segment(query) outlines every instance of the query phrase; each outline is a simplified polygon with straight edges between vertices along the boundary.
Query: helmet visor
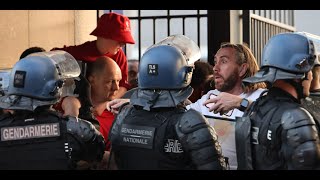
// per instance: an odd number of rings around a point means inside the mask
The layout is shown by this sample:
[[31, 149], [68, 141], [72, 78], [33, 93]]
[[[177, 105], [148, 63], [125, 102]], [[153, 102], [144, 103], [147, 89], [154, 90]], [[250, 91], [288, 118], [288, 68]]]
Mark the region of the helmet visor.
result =
[[316, 60], [315, 58], [314, 64], [315, 66], [319, 66], [320, 64], [319, 57], [320, 59], [319, 55], [320, 57], [320, 36], [319, 36], [305, 32], [296, 32], [297, 34], [301, 34], [308, 38], [308, 39], [312, 41], [315, 49], [315, 51], [317, 55]]
[[189, 38], [183, 35], [171, 35], [157, 43], [148, 48], [149, 49], [150, 49], [156, 46], [163, 45], [168, 45], [173, 46], [177, 48], [182, 51], [182, 53], [185, 57], [187, 61], [188, 65], [190, 65], [195, 64], [193, 63], [201, 58], [201, 54], [199, 46], [192, 40]]
[[67, 52], [60, 50], [54, 50], [56, 51], [42, 52], [34, 53], [29, 56], [42, 56], [49, 57], [55, 65], [59, 73], [60, 79], [72, 78], [77, 77], [80, 75], [81, 71], [79, 65], [76, 60], [72, 55]]

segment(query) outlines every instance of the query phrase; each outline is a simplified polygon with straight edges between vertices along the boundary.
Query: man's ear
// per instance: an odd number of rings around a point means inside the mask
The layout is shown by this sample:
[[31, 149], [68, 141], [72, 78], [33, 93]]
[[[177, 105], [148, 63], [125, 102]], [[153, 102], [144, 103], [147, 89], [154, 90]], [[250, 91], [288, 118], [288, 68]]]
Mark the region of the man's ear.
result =
[[243, 63], [240, 67], [239, 76], [241, 77], [245, 77], [246, 73], [247, 73], [248, 65], [247, 63]]
[[91, 75], [87, 77], [89, 83], [92, 84], [94, 81], [94, 76]]

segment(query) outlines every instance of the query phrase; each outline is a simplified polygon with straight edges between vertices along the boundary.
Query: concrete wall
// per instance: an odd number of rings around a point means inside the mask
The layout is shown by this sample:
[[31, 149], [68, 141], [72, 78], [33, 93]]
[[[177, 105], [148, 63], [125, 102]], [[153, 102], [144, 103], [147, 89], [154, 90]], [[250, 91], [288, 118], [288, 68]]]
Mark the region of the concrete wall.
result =
[[11, 68], [18, 60], [22, 52], [26, 49], [33, 46], [39, 46], [44, 48], [48, 51], [54, 47], [61, 47], [64, 45], [73, 45], [80, 44], [86, 41], [94, 40], [95, 36], [89, 35], [96, 26], [97, 16], [97, 10], [0, 10], [0, 37], [1, 41], [0, 46], [0, 69], [7, 68]]

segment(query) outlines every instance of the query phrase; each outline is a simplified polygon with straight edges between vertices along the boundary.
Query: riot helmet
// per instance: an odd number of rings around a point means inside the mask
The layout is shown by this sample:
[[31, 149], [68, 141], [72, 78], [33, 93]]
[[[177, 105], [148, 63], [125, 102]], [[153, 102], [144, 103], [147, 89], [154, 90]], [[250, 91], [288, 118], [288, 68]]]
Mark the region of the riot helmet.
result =
[[140, 61], [139, 67], [138, 84], [140, 89], [164, 89], [168, 90], [181, 89], [186, 87], [190, 84], [194, 65], [194, 62], [200, 59], [201, 56], [200, 49], [194, 41], [183, 35], [173, 35], [168, 37], [156, 44], [147, 49], [143, 55]]
[[32, 104], [32, 108], [29, 107], [26, 109], [33, 110], [38, 106], [51, 104], [55, 104], [60, 98], [65, 79], [76, 77], [80, 75], [80, 68], [76, 60], [69, 53], [59, 50], [55, 51], [34, 53], [18, 61], [11, 70], [7, 95], [2, 98], [0, 106], [9, 109], [23, 109], [24, 105], [28, 106]]
[[295, 32], [295, 33], [304, 35], [305, 36], [313, 42], [317, 56], [314, 62], [313, 66], [320, 66], [320, 36], [315, 35], [310, 33], [304, 32]]
[[267, 43], [263, 50], [261, 64], [261, 68], [255, 76], [246, 78], [242, 81], [246, 83], [267, 82], [272, 83], [279, 79], [300, 79], [304, 78], [306, 73], [311, 70], [314, 64], [316, 57], [316, 50], [314, 45], [318, 43], [304, 34], [298, 33], [281, 33], [272, 37]]
[[138, 88], [131, 94], [130, 102], [134, 105], [141, 106], [145, 110], [150, 111], [151, 108], [171, 107], [175, 107], [183, 102], [191, 95], [193, 90], [190, 85], [195, 61], [199, 60], [201, 56], [200, 49], [196, 43], [189, 38], [183, 35], [172, 35], [149, 47], [143, 55], [139, 63]]

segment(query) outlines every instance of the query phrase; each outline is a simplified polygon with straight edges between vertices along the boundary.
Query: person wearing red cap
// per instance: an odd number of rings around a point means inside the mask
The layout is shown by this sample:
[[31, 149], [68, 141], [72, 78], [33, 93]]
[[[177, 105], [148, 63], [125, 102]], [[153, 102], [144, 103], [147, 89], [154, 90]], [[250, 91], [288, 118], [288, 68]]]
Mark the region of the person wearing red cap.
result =
[[[88, 41], [82, 44], [74, 46], [65, 46], [62, 48], [54, 48], [51, 50], [63, 50], [69, 53], [77, 60], [83, 61], [88, 63], [96, 61], [97, 58], [102, 57], [108, 57], [114, 60], [118, 65], [120, 67], [122, 78], [119, 84], [119, 88], [113, 98], [120, 98], [130, 87], [128, 80], [128, 70], [127, 59], [122, 49], [126, 43], [134, 44], [135, 42], [132, 36], [131, 31], [130, 22], [129, 18], [123, 15], [111, 12], [102, 15], [99, 19], [97, 23], [97, 27], [89, 34], [97, 37], [97, 40], [92, 41]], [[86, 110], [91, 108], [85, 108], [93, 105], [91, 103], [87, 103], [82, 100], [87, 98], [80, 97], [79, 93], [79, 98], [81, 105], [85, 110], [80, 109], [80, 113], [77, 105], [79, 101], [75, 98], [63, 99], [58, 106], [54, 107], [64, 112], [62, 105], [65, 104], [64, 106], [68, 106], [71, 110], [69, 108], [67, 115], [72, 115], [82, 117], [83, 114], [87, 114]], [[108, 124], [113, 122], [114, 116], [111, 112], [106, 110], [101, 114], [95, 114], [95, 118], [99, 121], [100, 127], [100, 131], [102, 127], [109, 126]], [[83, 91], [87, 91], [84, 88]], [[92, 96], [87, 99], [91, 99]]]
[[122, 74], [122, 79], [120, 82], [120, 88], [117, 93], [116, 97], [121, 97], [127, 90], [130, 86], [128, 82], [128, 70], [127, 59], [122, 49], [126, 43], [134, 44], [135, 42], [132, 36], [131, 31], [130, 22], [129, 18], [123, 15], [112, 12], [104, 14], [100, 17], [98, 21], [97, 26], [90, 35], [93, 35], [97, 37], [97, 40], [92, 41], [88, 41], [82, 44], [74, 46], [65, 46], [62, 48], [54, 48], [51, 50], [63, 50], [68, 52], [73, 55], [75, 59], [86, 62], [91, 62], [95, 61], [98, 57], [102, 56], [106, 56], [112, 58], [119, 66], [121, 70]]

